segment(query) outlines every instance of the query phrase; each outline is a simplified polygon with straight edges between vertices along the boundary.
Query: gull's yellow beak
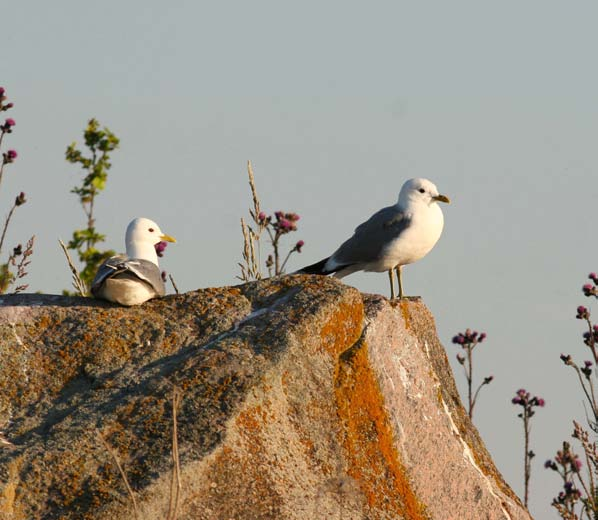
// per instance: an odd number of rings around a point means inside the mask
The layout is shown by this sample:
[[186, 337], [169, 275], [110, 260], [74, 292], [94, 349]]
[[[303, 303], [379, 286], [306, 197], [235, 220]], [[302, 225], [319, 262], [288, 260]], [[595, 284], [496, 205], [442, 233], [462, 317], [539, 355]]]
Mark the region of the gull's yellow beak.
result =
[[447, 196], [438, 194], [440, 195], [432, 197], [432, 200], [445, 203], [450, 204], [450, 200]]
[[159, 237], [160, 239], [160, 240], [169, 242], [174, 243], [176, 243], [176, 239], [173, 237], [169, 235], [164, 234]]

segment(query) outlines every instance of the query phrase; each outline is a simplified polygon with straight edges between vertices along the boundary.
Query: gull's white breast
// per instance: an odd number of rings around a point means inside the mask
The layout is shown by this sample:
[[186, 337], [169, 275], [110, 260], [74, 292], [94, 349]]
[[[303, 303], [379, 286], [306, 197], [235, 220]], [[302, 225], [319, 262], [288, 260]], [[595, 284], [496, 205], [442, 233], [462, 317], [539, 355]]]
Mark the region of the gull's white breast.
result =
[[437, 203], [420, 206], [417, 211], [412, 213], [410, 225], [401, 233], [399, 237], [390, 242], [384, 251], [379, 266], [381, 270], [387, 270], [399, 265], [406, 265], [417, 261], [429, 253], [439, 239], [443, 230], [444, 220], [441, 209]]
[[156, 291], [147, 283], [140, 280], [136, 280], [125, 278], [108, 278], [103, 283], [98, 295], [103, 298], [126, 306], [139, 305], [152, 298], [157, 295]]

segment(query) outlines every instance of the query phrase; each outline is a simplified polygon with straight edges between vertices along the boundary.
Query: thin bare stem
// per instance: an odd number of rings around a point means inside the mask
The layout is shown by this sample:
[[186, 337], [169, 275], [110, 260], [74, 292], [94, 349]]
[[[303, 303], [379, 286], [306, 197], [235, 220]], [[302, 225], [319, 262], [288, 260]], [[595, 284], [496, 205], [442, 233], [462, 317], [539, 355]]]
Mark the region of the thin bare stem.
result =
[[3, 229], [2, 234], [0, 238], [0, 252], [2, 251], [2, 247], [4, 242], [8, 226], [15, 210], [17, 206], [16, 201], [11, 208], [9, 212], [7, 217], [6, 217]]
[[485, 381], [481, 383], [480, 384], [474, 394], [474, 395], [470, 405], [470, 410], [469, 414], [471, 419], [473, 415], [473, 411], [478, 397], [478, 395], [482, 387], [487, 384]]
[[0, 164], [0, 184], [1, 184], [3, 176], [4, 169], [5, 163], [5, 162], [3, 159], [2, 162]]
[[283, 272], [284, 274], [284, 269], [286, 265], [288, 260], [293, 252], [297, 251], [295, 250], [297, 249], [294, 248], [290, 249], [283, 262], [280, 269], [282, 275]]
[[73, 287], [78, 291], [79, 295], [84, 297], [88, 295], [88, 290], [85, 284], [82, 280], [75, 266], [74, 265], [66, 246], [60, 238], [59, 243], [65, 255], [70, 269], [72, 273], [72, 281]]
[[524, 456], [524, 504], [527, 508], [528, 505], [529, 491], [529, 484], [531, 473], [531, 459], [529, 455], [529, 443], [530, 431], [529, 416], [526, 408], [524, 408], [524, 414], [523, 418], [524, 428], [524, 435], [525, 439], [524, 446], [525, 451]]
[[594, 362], [597, 366], [598, 364], [598, 353], [596, 349], [593, 332], [592, 321], [588, 318], [586, 318], [586, 322], [588, 326], [588, 331], [590, 340], [590, 344], [589, 347], [592, 352], [594, 358]]
[[598, 421], [596, 405], [595, 401], [593, 400], [588, 391], [585, 384], [579, 368], [575, 363], [571, 362], [571, 365], [575, 370], [577, 374], [583, 391], [588, 401], [592, 407], [593, 412], [595, 421]]
[[134, 510], [134, 515], [136, 520], [139, 520], [139, 513], [137, 503], [132, 489], [129, 484], [128, 480], [115, 451], [104, 438], [99, 430], [96, 430], [98, 437], [108, 452], [113, 458], [123, 480], [126, 487], [128, 493], [132, 501]]
[[179, 290], [176, 284], [172, 275], [170, 273], [169, 275], [169, 279], [177, 295], [180, 294]]
[[469, 414], [470, 420], [473, 416], [473, 405], [472, 394], [473, 370], [472, 353], [473, 347], [468, 346], [467, 350], [468, 372], [467, 376], [468, 386], [468, 398]]

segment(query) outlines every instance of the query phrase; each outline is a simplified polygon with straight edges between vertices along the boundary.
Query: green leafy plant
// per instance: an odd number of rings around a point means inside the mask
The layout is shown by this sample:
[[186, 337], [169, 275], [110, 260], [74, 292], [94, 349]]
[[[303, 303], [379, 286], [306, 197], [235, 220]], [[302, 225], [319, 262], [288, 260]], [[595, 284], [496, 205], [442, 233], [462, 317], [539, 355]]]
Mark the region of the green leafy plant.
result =
[[94, 206], [96, 198], [105, 188], [108, 176], [108, 171], [111, 167], [110, 155], [119, 145], [119, 139], [106, 127], [100, 128], [100, 123], [95, 119], [91, 119], [84, 131], [84, 142], [90, 154], [84, 155], [75, 142], [68, 146], [65, 155], [66, 160], [71, 163], [79, 165], [83, 171], [84, 175], [81, 185], [73, 188], [71, 192], [77, 195], [87, 219], [86, 227], [74, 231], [67, 248], [76, 252], [80, 261], [83, 265], [80, 276], [88, 293], [95, 274], [100, 264], [116, 252], [109, 250], [101, 250], [96, 246], [105, 240], [105, 236], [97, 231], [95, 225]]

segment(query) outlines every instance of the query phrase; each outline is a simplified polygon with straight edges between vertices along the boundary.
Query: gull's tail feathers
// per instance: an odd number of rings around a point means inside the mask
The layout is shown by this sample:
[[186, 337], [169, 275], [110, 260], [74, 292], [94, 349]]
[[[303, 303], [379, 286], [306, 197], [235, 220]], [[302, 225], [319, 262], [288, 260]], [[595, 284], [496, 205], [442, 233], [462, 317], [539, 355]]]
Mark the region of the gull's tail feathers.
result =
[[292, 274], [308, 274], [327, 275], [332, 273], [335, 271], [328, 271], [324, 268], [329, 259], [329, 256], [315, 263], [305, 267]]
[[[351, 269], [351, 265], [335, 265], [331, 268], [325, 266], [329, 263], [330, 257], [327, 257], [313, 264], [306, 266], [292, 274], [303, 274], [328, 275], [333, 274], [337, 277], [341, 277], [345, 276], [351, 272], [359, 269]], [[344, 271], [349, 269], [349, 272], [345, 273]]]

